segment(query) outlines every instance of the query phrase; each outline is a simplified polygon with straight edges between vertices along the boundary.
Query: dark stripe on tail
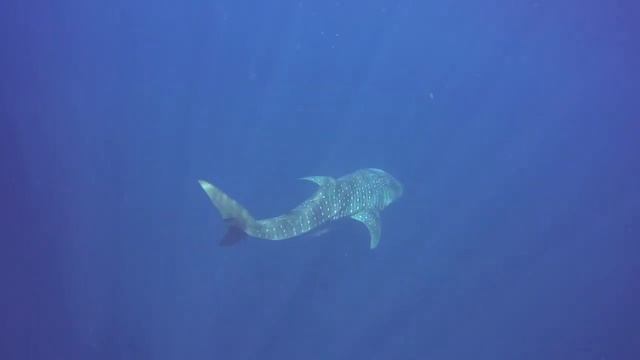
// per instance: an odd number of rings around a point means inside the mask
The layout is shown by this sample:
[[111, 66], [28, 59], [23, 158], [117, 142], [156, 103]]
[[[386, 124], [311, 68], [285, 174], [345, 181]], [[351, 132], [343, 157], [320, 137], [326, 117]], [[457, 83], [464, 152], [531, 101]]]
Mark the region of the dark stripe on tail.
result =
[[219, 242], [219, 246], [230, 246], [235, 245], [241, 241], [247, 238], [247, 234], [245, 233], [243, 229], [232, 223], [227, 221], [228, 225], [227, 231], [224, 236]]

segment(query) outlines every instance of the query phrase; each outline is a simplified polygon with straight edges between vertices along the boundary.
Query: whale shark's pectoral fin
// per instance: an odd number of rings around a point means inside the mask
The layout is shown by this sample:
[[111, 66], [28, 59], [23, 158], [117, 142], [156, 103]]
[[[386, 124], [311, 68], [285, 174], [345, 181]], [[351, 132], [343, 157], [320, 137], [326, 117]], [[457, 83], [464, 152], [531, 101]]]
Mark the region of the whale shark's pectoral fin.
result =
[[333, 178], [328, 176], [311, 176], [307, 177], [304, 177], [299, 179], [310, 181], [315, 183], [321, 187], [325, 186], [326, 185], [335, 183], [337, 181]]
[[369, 211], [365, 212], [361, 212], [350, 217], [365, 224], [369, 230], [370, 236], [370, 249], [375, 249], [378, 245], [380, 240], [381, 230], [380, 217], [378, 211]]

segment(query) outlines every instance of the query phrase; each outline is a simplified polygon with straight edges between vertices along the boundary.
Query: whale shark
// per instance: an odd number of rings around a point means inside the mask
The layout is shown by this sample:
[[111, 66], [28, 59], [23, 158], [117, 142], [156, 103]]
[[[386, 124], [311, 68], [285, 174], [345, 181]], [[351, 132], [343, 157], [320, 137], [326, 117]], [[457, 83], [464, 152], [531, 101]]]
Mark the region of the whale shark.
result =
[[197, 180], [228, 226], [226, 234], [220, 242], [221, 245], [231, 245], [248, 236], [255, 238], [269, 240], [281, 240], [294, 238], [313, 231], [330, 222], [344, 218], [351, 218], [362, 223], [367, 227], [370, 237], [370, 249], [376, 248], [380, 241], [381, 231], [380, 212], [403, 195], [403, 185], [391, 175], [382, 170], [374, 168], [365, 168], [337, 178], [326, 176], [308, 176], [300, 179], [315, 183], [318, 187], [313, 195], [285, 214], [270, 218], [256, 220], [247, 209], [211, 183], [203, 180]]

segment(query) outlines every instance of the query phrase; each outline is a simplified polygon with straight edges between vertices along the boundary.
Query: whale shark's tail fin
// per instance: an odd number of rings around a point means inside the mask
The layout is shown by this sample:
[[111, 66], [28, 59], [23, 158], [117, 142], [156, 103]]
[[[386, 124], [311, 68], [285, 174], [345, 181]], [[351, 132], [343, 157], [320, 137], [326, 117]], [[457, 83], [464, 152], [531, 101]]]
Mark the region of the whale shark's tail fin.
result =
[[255, 225], [255, 220], [245, 208], [218, 188], [211, 184], [203, 180], [199, 180], [199, 183], [221, 215], [223, 219], [229, 226], [224, 238], [220, 241], [220, 245], [231, 245], [236, 243], [246, 237], [248, 229]]

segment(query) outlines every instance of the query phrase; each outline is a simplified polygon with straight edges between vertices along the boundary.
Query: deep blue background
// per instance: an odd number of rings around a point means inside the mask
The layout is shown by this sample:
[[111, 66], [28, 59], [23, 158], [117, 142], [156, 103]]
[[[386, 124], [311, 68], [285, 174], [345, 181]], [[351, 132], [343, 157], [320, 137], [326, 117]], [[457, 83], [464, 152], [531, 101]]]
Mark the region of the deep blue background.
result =
[[[411, 1], [407, 0], [329, 1], [58, 1], [10, 1], [0, 4], [0, 155], [1, 165], [0, 359], [634, 359], [640, 348], [639, 284], [640, 126], [638, 99], [637, 7], [629, 1]], [[279, 214], [311, 194], [313, 186], [295, 179], [310, 175], [340, 176], [363, 166], [385, 169], [405, 183], [405, 197], [384, 212], [381, 247], [370, 252], [366, 229], [356, 222], [341, 221], [326, 236], [278, 242], [250, 239], [231, 249], [216, 246], [225, 226], [195, 180], [205, 178], [220, 186], [261, 218]]]

